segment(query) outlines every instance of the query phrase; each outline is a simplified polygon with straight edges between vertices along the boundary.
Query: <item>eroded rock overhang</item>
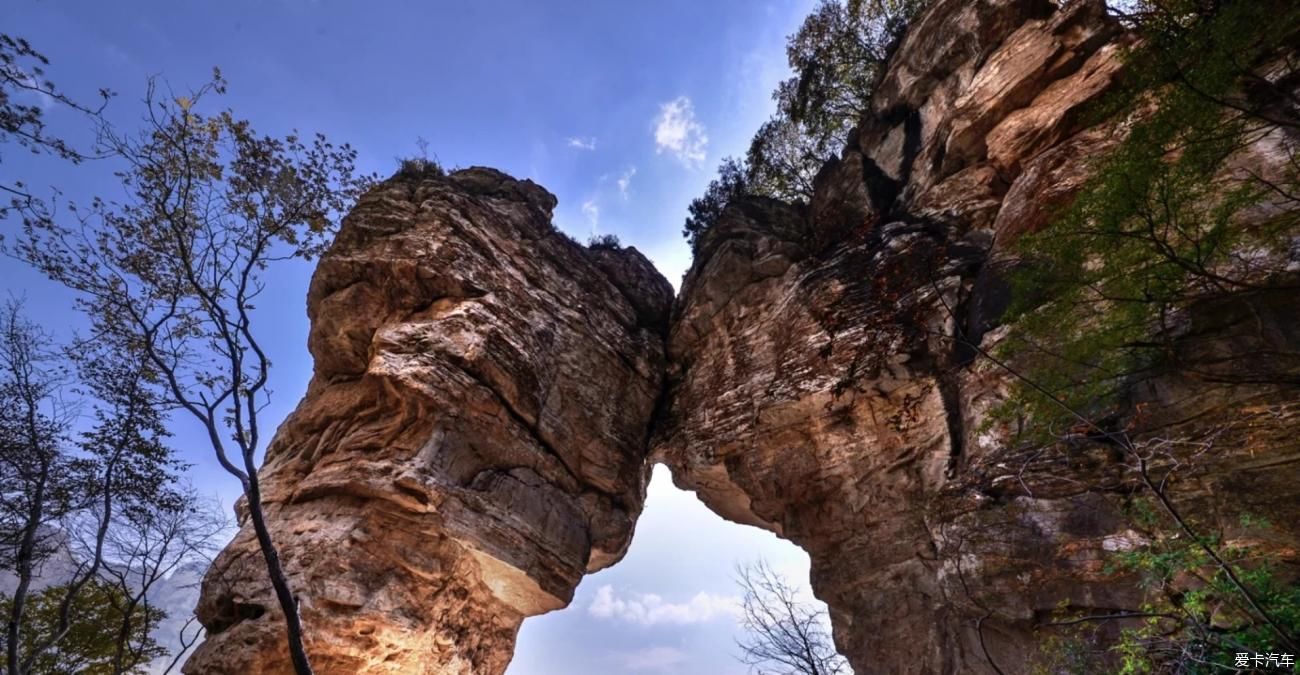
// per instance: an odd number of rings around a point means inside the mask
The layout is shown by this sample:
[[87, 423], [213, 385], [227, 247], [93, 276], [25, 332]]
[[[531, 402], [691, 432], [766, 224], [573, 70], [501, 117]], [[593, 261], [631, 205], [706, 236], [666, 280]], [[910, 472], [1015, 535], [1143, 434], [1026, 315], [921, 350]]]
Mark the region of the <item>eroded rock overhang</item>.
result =
[[[313, 277], [308, 301], [315, 372], [306, 396], [272, 441], [262, 473], [266, 511], [309, 632], [307, 646], [318, 673], [501, 673], [509, 660], [522, 618], [564, 607], [584, 574], [610, 565], [625, 553], [645, 497], [647, 429], [662, 388], [663, 346], [673, 289], [635, 249], [589, 250], [556, 231], [549, 222], [556, 199], [537, 185], [476, 167], [443, 176], [396, 176], [368, 193], [344, 223]], [[288, 672], [280, 623], [252, 533], [246, 527], [216, 561], [205, 579], [198, 617], [210, 631], [207, 640], [186, 666], [187, 672]]]

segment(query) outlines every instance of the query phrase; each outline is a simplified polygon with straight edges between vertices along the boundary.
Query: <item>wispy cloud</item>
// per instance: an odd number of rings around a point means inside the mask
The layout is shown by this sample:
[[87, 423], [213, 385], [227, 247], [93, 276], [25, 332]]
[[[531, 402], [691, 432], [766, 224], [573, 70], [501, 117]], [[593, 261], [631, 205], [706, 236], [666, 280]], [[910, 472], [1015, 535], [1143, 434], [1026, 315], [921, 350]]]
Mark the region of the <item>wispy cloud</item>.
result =
[[595, 597], [587, 609], [590, 615], [602, 619], [615, 619], [646, 626], [652, 626], [661, 624], [684, 625], [701, 623], [720, 618], [734, 618], [739, 616], [741, 605], [739, 597], [718, 595], [704, 592], [698, 593], [685, 603], [672, 603], [655, 594], [628, 593], [620, 597], [609, 584], [599, 588]]
[[567, 140], [568, 147], [586, 151], [595, 151], [597, 144], [597, 139], [594, 137], [569, 137]]
[[705, 161], [708, 139], [704, 126], [696, 120], [692, 101], [686, 95], [660, 105], [660, 112], [655, 121], [654, 135], [657, 153], [669, 152], [675, 156], [687, 167], [698, 167]]
[[581, 204], [581, 211], [586, 218], [593, 233], [599, 225], [600, 213], [600, 207], [594, 199], [588, 199]]
[[637, 168], [631, 165], [625, 172], [620, 175], [616, 182], [620, 194], [623, 199], [627, 199], [629, 195], [629, 190], [632, 179], [637, 174]]
[[651, 647], [630, 652], [619, 653], [615, 655], [621, 666], [620, 671], [664, 671], [675, 670], [673, 666], [678, 666], [687, 661], [687, 654], [681, 650], [670, 647], [659, 646], [661, 647]]

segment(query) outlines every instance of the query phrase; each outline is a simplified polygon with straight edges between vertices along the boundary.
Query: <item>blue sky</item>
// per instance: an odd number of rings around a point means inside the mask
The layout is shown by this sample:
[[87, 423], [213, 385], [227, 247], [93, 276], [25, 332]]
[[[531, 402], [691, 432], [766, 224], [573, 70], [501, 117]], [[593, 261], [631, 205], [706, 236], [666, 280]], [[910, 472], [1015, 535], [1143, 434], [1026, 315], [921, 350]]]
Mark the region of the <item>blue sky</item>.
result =
[[[750, 135], [772, 110], [769, 92], [785, 76], [784, 41], [811, 8], [814, 0], [660, 0], [653, 2], [449, 0], [404, 3], [350, 0], [269, 0], [137, 2], [10, 0], [0, 7], [3, 30], [27, 38], [51, 59], [48, 75], [72, 96], [90, 101], [100, 86], [119, 92], [107, 112], [127, 127], [138, 117], [147, 76], [162, 75], [177, 89], [200, 85], [218, 65], [231, 84], [224, 102], [265, 133], [316, 132], [354, 144], [364, 170], [390, 174], [398, 156], [414, 154], [420, 137], [445, 166], [489, 165], [539, 182], [560, 197], [555, 224], [583, 241], [592, 233], [612, 233], [646, 253], [675, 285], [690, 262], [680, 230], [689, 200], [701, 193], [721, 157], [743, 153]], [[659, 467], [629, 555], [622, 564], [584, 580], [571, 608], [525, 622], [511, 675], [638, 672], [724, 675], [745, 672], [734, 660], [733, 564], [763, 556], [804, 582], [808, 563], [800, 551], [766, 533], [725, 523], [673, 486]], [[311, 266], [299, 263], [278, 269], [258, 309], [269, 332], [275, 396], [266, 418], [276, 424], [301, 397], [311, 372], [304, 302]], [[73, 201], [114, 193], [110, 167], [93, 162], [75, 168], [0, 147], [0, 179], [20, 178], [37, 188], [56, 183]], [[67, 295], [11, 260], [0, 258], [0, 273], [10, 294], [26, 297], [30, 314], [65, 336], [78, 325]], [[193, 481], [230, 503], [238, 491], [184, 420], [176, 420], [176, 441], [194, 465]], [[56, 108], [49, 113], [53, 127], [76, 139], [72, 117]]]

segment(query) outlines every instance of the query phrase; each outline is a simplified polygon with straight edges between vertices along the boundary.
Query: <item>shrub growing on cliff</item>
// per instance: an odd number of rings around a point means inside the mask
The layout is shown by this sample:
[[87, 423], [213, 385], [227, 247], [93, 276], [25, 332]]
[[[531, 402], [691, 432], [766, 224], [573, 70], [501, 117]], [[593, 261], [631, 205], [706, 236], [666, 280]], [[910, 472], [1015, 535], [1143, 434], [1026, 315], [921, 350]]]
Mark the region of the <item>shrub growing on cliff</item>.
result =
[[594, 250], [618, 250], [622, 248], [619, 238], [613, 234], [602, 234], [600, 235], [594, 235], [588, 239], [587, 247]]
[[683, 233], [693, 250], [697, 245], [699, 237], [715, 224], [729, 203], [748, 193], [748, 179], [745, 165], [733, 158], [724, 158], [718, 170], [718, 176], [709, 183], [704, 195], [693, 200], [688, 207], [689, 214], [685, 222]]
[[445, 177], [447, 172], [438, 160], [436, 156], [430, 157], [428, 141], [422, 137], [415, 140], [418, 154], [398, 159], [398, 169], [396, 173], [396, 177], [412, 180], [421, 180], [429, 178], [438, 178]]
[[793, 202], [812, 198], [812, 180], [827, 159], [839, 153], [849, 132], [868, 111], [872, 94], [892, 51], [901, 40], [911, 19], [926, 5], [924, 0], [823, 0], [787, 41], [787, 60], [795, 75], [780, 83], [772, 96], [777, 103], [777, 113], [757, 131], [746, 157], [754, 192]]
[[[1050, 624], [1059, 627], [1056, 635], [1046, 640], [1035, 665], [1035, 673], [1090, 673], [1111, 671], [1130, 674], [1153, 673], [1204, 673], [1235, 672], [1239, 654], [1281, 653], [1271, 630], [1254, 620], [1225, 571], [1208, 558], [1197, 542], [1166, 532], [1155, 506], [1140, 498], [1129, 505], [1133, 523], [1146, 536], [1146, 544], [1113, 553], [1106, 563], [1105, 574], [1125, 573], [1137, 576], [1148, 595], [1148, 602], [1130, 611], [1082, 613], [1063, 606]], [[1300, 587], [1290, 581], [1277, 557], [1262, 558], [1245, 546], [1224, 546], [1219, 535], [1205, 539], [1219, 549], [1233, 573], [1255, 590], [1284, 631], [1300, 635]], [[1271, 524], [1243, 514], [1237, 527], [1246, 538], [1269, 538]], [[1124, 622], [1113, 644], [1101, 635], [1110, 622]]]
[[774, 94], [781, 114], [809, 129], [831, 131], [847, 131], [867, 109], [878, 75], [912, 18], [926, 4], [925, 0], [823, 0], [787, 41], [787, 59], [795, 75], [781, 83]]
[[[1195, 306], [1232, 299], [1248, 304], [1270, 291], [1300, 288], [1287, 270], [1289, 242], [1300, 230], [1300, 148], [1283, 140], [1292, 165], [1286, 175], [1265, 177], [1251, 170], [1230, 170], [1228, 161], [1238, 149], [1284, 127], [1300, 130], [1299, 118], [1243, 94], [1243, 84], [1258, 88], [1249, 69], [1300, 31], [1300, 8], [1233, 2], [1215, 14], [1185, 14], [1174, 34], [1163, 20], [1143, 31], [1149, 42], [1129, 57], [1142, 76], [1105, 105], [1107, 114], [1122, 114], [1151, 104], [1151, 91], [1158, 91], [1155, 109], [1133, 127], [1125, 141], [1101, 161], [1079, 196], [1045, 231], [1028, 235], [1018, 244], [1029, 264], [1015, 278], [1017, 328], [1003, 345], [1004, 355], [1017, 355], [1034, 380], [1070, 406], [1103, 414], [1133, 378], [1171, 362], [1175, 341]], [[1060, 415], [1059, 405], [1023, 387], [1014, 403], [1043, 421]], [[1285, 95], [1273, 91], [1264, 100], [1287, 100]]]
[[844, 141], [842, 133], [813, 133], [785, 115], [777, 114], [763, 124], [753, 138], [745, 156], [746, 180], [749, 193], [767, 196], [790, 202], [806, 202], [812, 199], [814, 179], [827, 159], [839, 153]]
[[873, 89], [891, 52], [905, 32], [907, 24], [925, 4], [925, 0], [822, 0], [787, 42], [787, 58], [794, 75], [779, 84], [773, 95], [778, 111], [756, 131], [743, 160], [724, 159], [705, 194], [692, 202], [683, 233], [694, 247], [699, 235], [714, 224], [730, 200], [746, 194], [767, 196], [789, 202], [803, 202], [812, 198], [814, 178], [826, 161], [840, 152], [850, 131], [867, 111]]
[[[1098, 160], [1092, 179], [1046, 230], [1025, 236], [1018, 244], [1027, 263], [1014, 277], [1013, 327], [998, 349], [1019, 378], [1002, 413], [1023, 423], [1021, 438], [1029, 447], [1078, 449], [1086, 438], [1113, 449], [1123, 463], [1123, 480], [1162, 511], [1158, 520], [1135, 515], [1134, 524], [1150, 543], [1119, 556], [1115, 570], [1141, 574], [1149, 583], [1147, 604], [1117, 614], [1070, 619], [1081, 622], [1141, 618], [1140, 626], [1127, 628], [1113, 652], [1126, 672], [1221, 672], [1233, 670], [1234, 653], [1294, 649], [1300, 643], [1295, 582], [1265, 562], [1212, 536], [1214, 523], [1189, 517], [1168, 485], [1211, 460], [1218, 448], [1202, 439], [1178, 436], [1155, 439], [1133, 397], [1136, 383], [1172, 370], [1209, 387], [1294, 387], [1300, 356], [1259, 331], [1245, 331], [1262, 346], [1255, 358], [1230, 360], [1187, 350], [1198, 326], [1239, 314], [1249, 323], [1260, 319], [1274, 300], [1300, 290], [1291, 250], [1300, 232], [1300, 154], [1294, 140], [1300, 120], [1292, 79], [1259, 77], [1260, 67], [1286, 50], [1300, 32], [1300, 6], [1278, 2], [1201, 3], [1191, 0], [1138, 3], [1145, 10], [1125, 17], [1144, 39], [1129, 56], [1130, 84], [1100, 107], [1103, 117], [1136, 119], [1118, 148]], [[1237, 166], [1237, 151], [1266, 138], [1274, 138], [1285, 160], [1279, 167]]]
[[410, 157], [399, 160], [399, 167], [396, 175], [401, 178], [412, 179], [438, 178], [446, 176], [446, 172], [436, 160], [425, 157]]

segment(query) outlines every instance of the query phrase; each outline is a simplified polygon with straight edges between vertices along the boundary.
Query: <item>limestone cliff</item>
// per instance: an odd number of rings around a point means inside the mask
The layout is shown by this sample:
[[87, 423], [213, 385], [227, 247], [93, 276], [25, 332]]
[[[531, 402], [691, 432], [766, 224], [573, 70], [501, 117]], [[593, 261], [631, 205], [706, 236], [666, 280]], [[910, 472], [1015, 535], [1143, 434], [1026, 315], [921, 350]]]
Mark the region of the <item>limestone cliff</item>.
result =
[[[1018, 673], [1051, 634], [1051, 614], [1061, 607], [1098, 614], [1141, 605], [1144, 591], [1132, 576], [1106, 568], [1107, 555], [1142, 543], [1121, 511], [1138, 480], [1108, 445], [1083, 437], [1065, 453], [1026, 452], [988, 412], [1006, 398], [1013, 376], [984, 355], [1016, 328], [1003, 322], [1016, 237], [1040, 229], [1088, 178], [1093, 157], [1123, 138], [1128, 120], [1095, 121], [1083, 112], [1123, 76], [1126, 37], [1097, 0], [938, 0], [912, 26], [879, 83], [873, 104], [841, 155], [822, 169], [807, 207], [754, 198], [732, 205], [701, 241], [679, 297], [636, 250], [587, 250], [555, 232], [548, 220], [556, 199], [539, 187], [483, 168], [437, 177], [396, 177], [372, 191], [349, 217], [314, 277], [308, 302], [316, 371], [308, 393], [269, 447], [265, 476], [269, 516], [309, 630], [308, 648], [320, 673], [503, 673], [522, 619], [567, 605], [582, 574], [613, 564], [625, 551], [643, 501], [648, 462], [666, 462], [678, 482], [726, 519], [774, 531], [810, 553], [814, 591], [830, 605], [837, 644], [859, 673]], [[1300, 353], [1300, 297], [1272, 292], [1244, 302], [1199, 307], [1171, 347], [1195, 369], [1157, 372], [1131, 386], [1128, 411], [1142, 409], [1142, 439], [1214, 437], [1213, 451], [1169, 491], [1184, 509], [1241, 544], [1247, 535], [1232, 523], [1246, 509], [1274, 521], [1271, 540], [1244, 542], [1295, 561], [1299, 534], [1300, 364], [1278, 359], [1285, 386], [1217, 375], [1252, 370], [1251, 355]], [[279, 620], [247, 527], [208, 573], [199, 610], [211, 635], [185, 672], [288, 673]], [[1237, 161], [1265, 172], [1278, 159], [1263, 137]]]

